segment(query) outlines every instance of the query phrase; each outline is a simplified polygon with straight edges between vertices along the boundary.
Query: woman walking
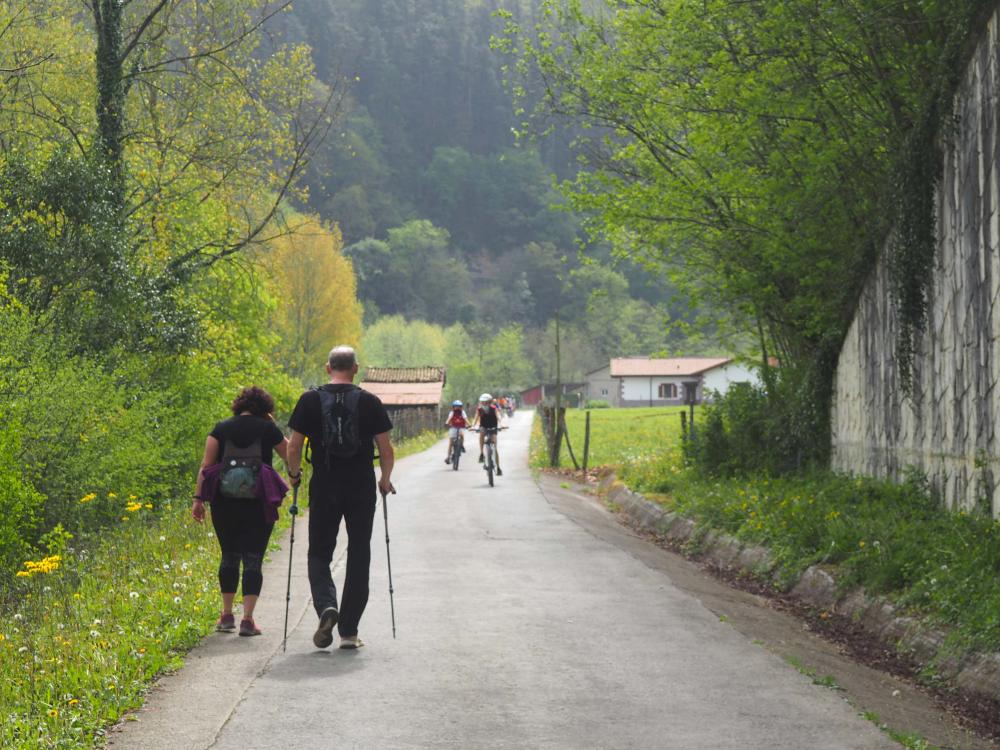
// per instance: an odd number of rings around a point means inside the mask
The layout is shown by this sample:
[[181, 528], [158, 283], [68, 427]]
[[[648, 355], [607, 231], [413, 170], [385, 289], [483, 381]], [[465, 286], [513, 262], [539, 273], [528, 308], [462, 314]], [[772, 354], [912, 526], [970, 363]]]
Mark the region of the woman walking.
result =
[[236, 631], [233, 607], [242, 562], [243, 617], [239, 626], [239, 636], [253, 636], [262, 633], [253, 620], [253, 614], [262, 586], [262, 564], [274, 523], [277, 519], [277, 508], [288, 488], [271, 466], [274, 451], [285, 460], [288, 441], [273, 420], [274, 400], [263, 388], [252, 386], [242, 390], [232, 404], [233, 417], [217, 423], [207, 438], [192, 507], [192, 515], [199, 523], [205, 519], [205, 501], [211, 502], [211, 520], [221, 548], [221, 558], [218, 575], [222, 599], [222, 611], [215, 629], [224, 632]]

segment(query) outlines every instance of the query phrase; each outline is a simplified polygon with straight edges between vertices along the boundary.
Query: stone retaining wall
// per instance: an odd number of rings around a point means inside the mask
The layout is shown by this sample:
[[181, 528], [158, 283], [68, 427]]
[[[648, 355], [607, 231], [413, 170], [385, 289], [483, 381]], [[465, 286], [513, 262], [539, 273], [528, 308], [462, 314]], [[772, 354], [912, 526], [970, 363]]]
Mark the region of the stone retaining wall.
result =
[[969, 63], [955, 105], [955, 128], [948, 133], [943, 176], [937, 196], [938, 251], [934, 267], [926, 332], [917, 346], [913, 401], [904, 400], [893, 355], [898, 322], [890, 301], [888, 270], [883, 262], [869, 280], [842, 348], [835, 379], [832, 421], [832, 465], [836, 470], [898, 479], [910, 465], [924, 471], [952, 509], [980, 506], [1000, 513], [1000, 447], [995, 426], [1000, 420], [1000, 347], [996, 341], [1000, 330], [1000, 225], [998, 172], [1000, 159], [998, 29], [1000, 10], [991, 19]]

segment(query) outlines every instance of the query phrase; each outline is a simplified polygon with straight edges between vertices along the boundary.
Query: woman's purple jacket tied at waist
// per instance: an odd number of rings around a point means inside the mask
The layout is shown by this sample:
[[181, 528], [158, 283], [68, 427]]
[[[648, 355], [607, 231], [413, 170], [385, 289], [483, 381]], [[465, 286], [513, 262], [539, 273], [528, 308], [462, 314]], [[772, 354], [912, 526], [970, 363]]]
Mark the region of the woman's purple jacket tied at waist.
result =
[[[272, 466], [262, 463], [255, 487], [255, 494], [264, 504], [266, 518], [270, 522], [278, 521], [278, 510], [289, 488], [278, 472]], [[217, 463], [202, 470], [203, 483], [201, 490], [203, 501], [212, 502], [218, 498], [223, 463]]]

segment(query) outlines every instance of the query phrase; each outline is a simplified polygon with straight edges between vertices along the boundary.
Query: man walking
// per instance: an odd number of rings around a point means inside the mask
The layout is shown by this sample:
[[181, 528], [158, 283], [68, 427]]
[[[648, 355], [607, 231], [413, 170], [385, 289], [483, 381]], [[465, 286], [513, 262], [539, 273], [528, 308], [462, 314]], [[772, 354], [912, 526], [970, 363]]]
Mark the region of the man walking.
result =
[[[381, 473], [377, 487], [383, 495], [395, 492], [390, 480], [395, 455], [390, 439], [391, 421], [378, 397], [352, 384], [359, 368], [355, 352], [350, 346], [336, 346], [330, 353], [326, 368], [331, 382], [320, 388], [302, 393], [289, 420], [288, 471], [293, 484], [297, 485], [301, 477], [301, 458], [305, 438], [310, 440], [313, 470], [310, 486], [308, 573], [314, 606], [319, 617], [319, 625], [312, 639], [317, 648], [325, 648], [333, 642], [333, 628], [337, 626], [341, 649], [355, 649], [363, 645], [358, 635], [358, 625], [369, 596], [370, 545], [376, 501], [376, 478], [373, 464], [374, 446], [378, 445]], [[340, 609], [330, 567], [342, 518], [345, 522], [348, 539], [346, 573]], [[330, 414], [337, 415], [331, 426]]]

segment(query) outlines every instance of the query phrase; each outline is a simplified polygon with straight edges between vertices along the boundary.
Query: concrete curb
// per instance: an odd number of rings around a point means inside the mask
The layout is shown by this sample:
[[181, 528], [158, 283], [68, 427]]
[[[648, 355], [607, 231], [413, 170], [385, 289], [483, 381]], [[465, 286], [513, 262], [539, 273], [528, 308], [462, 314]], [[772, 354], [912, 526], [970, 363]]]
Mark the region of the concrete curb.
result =
[[843, 591], [834, 573], [821, 566], [811, 566], [790, 587], [777, 581], [775, 563], [768, 549], [745, 544], [733, 537], [715, 530], [702, 531], [692, 519], [667, 510], [630, 489], [611, 474], [601, 478], [597, 491], [636, 526], [674, 544], [687, 545], [697, 540], [697, 557], [720, 569], [740, 571], [787, 589], [791, 596], [818, 609], [836, 613], [850, 618], [886, 646], [911, 658], [921, 667], [970, 696], [1000, 701], [1000, 653], [954, 655], [942, 652], [948, 633], [902, 613], [887, 599], [869, 595], [861, 588]]

